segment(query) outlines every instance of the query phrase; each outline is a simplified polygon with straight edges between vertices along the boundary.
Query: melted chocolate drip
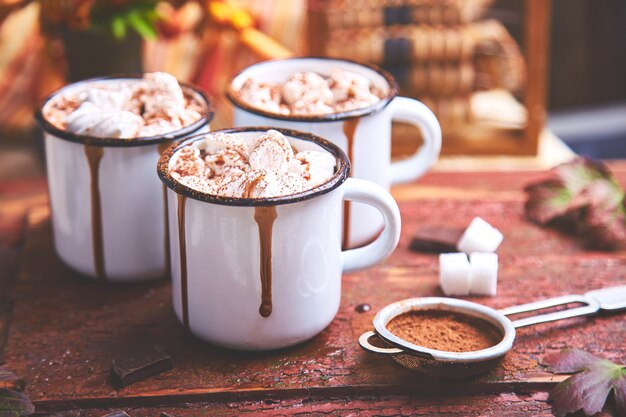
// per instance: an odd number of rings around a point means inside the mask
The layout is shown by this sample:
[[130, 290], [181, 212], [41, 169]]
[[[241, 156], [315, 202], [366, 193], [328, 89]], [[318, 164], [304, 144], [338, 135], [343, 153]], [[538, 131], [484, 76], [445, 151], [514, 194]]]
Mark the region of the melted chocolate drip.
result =
[[[360, 120], [359, 118], [353, 118], [344, 121], [343, 126], [343, 131], [346, 136], [347, 142], [347, 155], [351, 165], [350, 175], [351, 177], [354, 170], [354, 165], [353, 152], [355, 132]], [[344, 201], [343, 235], [342, 242], [342, 249], [348, 249], [349, 245], [350, 225], [351, 203], [350, 201]]]
[[165, 267], [164, 265], [165, 272], [165, 276], [168, 276], [171, 272], [171, 262], [169, 246], [170, 246], [169, 225], [168, 219], [169, 215], [168, 203], [167, 196], [167, 186], [163, 183], [163, 196], [164, 218], [164, 247]]
[[260, 267], [261, 287], [262, 291], [261, 298], [261, 304], [259, 310], [260, 315], [264, 317], [270, 317], [272, 310], [272, 237], [273, 223], [277, 217], [276, 206], [269, 206], [267, 207], [255, 207], [255, 211], [254, 218], [258, 226], [260, 246]]
[[94, 264], [95, 273], [98, 278], [103, 280], [107, 280], [105, 268], [104, 251], [101, 204], [101, 198], [99, 184], [99, 173], [100, 163], [103, 156], [103, 147], [99, 146], [85, 145], [85, 153], [88, 163], [90, 174], [91, 221], [92, 225], [92, 241]]
[[187, 262], [185, 227], [185, 207], [186, 199], [185, 195], [177, 194], [178, 202], [178, 219], [179, 241], [180, 263], [180, 278], [181, 302], [184, 328], [189, 329], [188, 298]]
[[[163, 183], [163, 197], [164, 219], [164, 245], [165, 267], [165, 275], [168, 276], [171, 272], [171, 262], [169, 246], [170, 246], [169, 225], [169, 213], [167, 195], [167, 186]], [[157, 145], [157, 150], [160, 156], [163, 152], [172, 144], [169, 142], [162, 142]]]
[[252, 194], [259, 182], [264, 179], [265, 175], [260, 175], [255, 178], [251, 180], [248, 184], [246, 184], [242, 197], [245, 198], [251, 198]]

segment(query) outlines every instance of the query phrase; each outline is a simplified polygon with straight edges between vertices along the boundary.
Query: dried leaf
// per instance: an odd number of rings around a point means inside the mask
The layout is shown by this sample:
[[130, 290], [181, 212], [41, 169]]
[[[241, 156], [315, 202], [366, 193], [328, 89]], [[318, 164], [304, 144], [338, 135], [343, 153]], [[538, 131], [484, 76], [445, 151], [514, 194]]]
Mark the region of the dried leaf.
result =
[[603, 249], [614, 249], [626, 240], [626, 202], [625, 194], [617, 181], [603, 163], [584, 158], [577, 158], [571, 162], [555, 167], [551, 172], [552, 177], [541, 182], [529, 185], [525, 189], [528, 195], [525, 207], [527, 219], [542, 225], [549, 225], [565, 231], [579, 234], [587, 247]]
[[27, 395], [21, 392], [5, 389], [0, 389], [0, 417], [14, 417], [27, 416], [34, 413], [34, 407]]
[[557, 217], [563, 215], [567, 212], [573, 196], [566, 186], [564, 182], [558, 179], [554, 179], [528, 186], [524, 189], [528, 193], [528, 198], [525, 207], [527, 217], [531, 220], [542, 225], [546, 224]]
[[587, 246], [604, 249], [613, 249], [626, 240], [626, 208], [624, 205], [624, 195], [614, 188], [615, 186], [607, 182], [594, 183], [587, 187], [581, 194], [589, 203], [584, 212], [583, 222], [581, 224], [581, 234]]
[[0, 417], [13, 417], [26, 416], [34, 413], [34, 407], [27, 395], [22, 392], [25, 387], [25, 382], [10, 371], [0, 366]]
[[616, 182], [608, 168], [604, 163], [587, 158], [581, 157], [560, 165], [554, 168], [554, 172], [564, 183], [567, 188], [575, 195], [591, 183], [598, 180], [608, 180]]
[[564, 349], [559, 352], [547, 355], [543, 359], [542, 365], [546, 366], [546, 371], [555, 374], [565, 374], [578, 372], [591, 366], [599, 360], [597, 357], [585, 351], [577, 349]]
[[607, 360], [600, 358], [578, 349], [565, 349], [557, 353], [546, 356], [543, 360], [543, 365], [547, 366], [546, 370], [555, 374], [576, 373], [573, 376], [558, 384], [550, 393], [549, 400], [553, 402], [553, 413], [559, 417], [582, 410], [585, 415], [590, 416], [601, 411], [609, 395], [613, 391], [618, 415], [622, 416], [626, 415], [626, 367], [622, 365], [617, 365]]
[[6, 369], [7, 368], [0, 367], [0, 388], [4, 388], [13, 390], [18, 391], [23, 391], [25, 387], [25, 382], [23, 379], [19, 378], [12, 372]]

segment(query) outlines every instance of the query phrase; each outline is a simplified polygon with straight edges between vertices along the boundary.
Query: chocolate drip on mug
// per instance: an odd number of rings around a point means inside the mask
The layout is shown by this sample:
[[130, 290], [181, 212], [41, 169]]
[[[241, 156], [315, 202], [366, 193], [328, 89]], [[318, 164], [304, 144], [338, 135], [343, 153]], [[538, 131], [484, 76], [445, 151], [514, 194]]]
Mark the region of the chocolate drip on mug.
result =
[[101, 198], [99, 184], [99, 173], [100, 163], [103, 156], [103, 147], [99, 146], [85, 145], [85, 153], [88, 163], [90, 175], [91, 222], [92, 226], [92, 242], [94, 263], [94, 267], [96, 275], [99, 279], [106, 280], [103, 233], [101, 206]]
[[[360, 119], [358, 118], [353, 118], [344, 121], [343, 126], [343, 131], [346, 136], [347, 142], [347, 147], [346, 152], [351, 165], [350, 177], [354, 171], [354, 165], [353, 152], [355, 132]], [[344, 201], [343, 232], [342, 245], [342, 249], [348, 249], [349, 245], [350, 225], [351, 203], [350, 201]]]
[[168, 219], [169, 215], [168, 203], [167, 194], [167, 187], [163, 183], [163, 197], [164, 219], [164, 251], [165, 263], [164, 267], [165, 271], [165, 276], [167, 276], [171, 273], [170, 269], [171, 267], [171, 263], [169, 247], [170, 246], [169, 225]]
[[[165, 275], [168, 276], [171, 272], [171, 262], [169, 246], [170, 246], [169, 225], [169, 213], [167, 195], [167, 186], [163, 183], [163, 197], [164, 219], [164, 246], [165, 268]], [[170, 142], [162, 142], [157, 145], [157, 150], [160, 156], [171, 144]]]
[[261, 287], [262, 291], [261, 298], [261, 304], [259, 310], [260, 315], [264, 317], [270, 317], [272, 310], [272, 236], [273, 224], [277, 216], [276, 206], [268, 206], [266, 207], [255, 207], [255, 211], [254, 218], [258, 226], [260, 246], [260, 267]]
[[243, 198], [251, 198], [253, 192], [258, 184], [265, 176], [266, 175], [261, 175], [256, 178], [255, 178], [247, 184], [246, 185], [242, 195]]
[[181, 304], [182, 310], [184, 328], [189, 329], [188, 298], [187, 262], [185, 227], [185, 213], [186, 199], [185, 195], [177, 194], [178, 204], [178, 219], [179, 241], [180, 271]]

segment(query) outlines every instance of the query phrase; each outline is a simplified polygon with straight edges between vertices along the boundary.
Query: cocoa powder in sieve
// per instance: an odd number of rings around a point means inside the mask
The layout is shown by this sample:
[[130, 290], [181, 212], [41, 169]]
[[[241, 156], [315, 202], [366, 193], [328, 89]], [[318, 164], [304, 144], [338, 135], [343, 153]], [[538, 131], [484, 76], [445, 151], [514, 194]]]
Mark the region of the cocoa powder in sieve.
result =
[[402, 314], [394, 318], [388, 323], [387, 328], [394, 335], [404, 340], [419, 346], [443, 351], [456, 352], [467, 352], [485, 349], [495, 345], [500, 342], [502, 336], [495, 326], [483, 319], [463, 314], [445, 311], [433, 310], [418, 310]]

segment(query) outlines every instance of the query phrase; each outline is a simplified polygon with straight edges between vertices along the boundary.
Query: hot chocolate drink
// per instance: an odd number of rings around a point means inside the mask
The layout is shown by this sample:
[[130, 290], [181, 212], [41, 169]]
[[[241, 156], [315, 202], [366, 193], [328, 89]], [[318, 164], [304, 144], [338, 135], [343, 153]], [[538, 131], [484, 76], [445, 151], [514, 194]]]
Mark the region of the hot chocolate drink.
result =
[[263, 82], [250, 78], [246, 80], [238, 91], [242, 100], [253, 107], [274, 113], [285, 115], [316, 115], [336, 113], [368, 107], [379, 101], [382, 94], [378, 91], [366, 77], [352, 72], [340, 69], [332, 69], [327, 76], [312, 72], [298, 72], [293, 74], [283, 83], [277, 83]]
[[59, 129], [80, 135], [99, 137], [127, 139], [139, 137], [151, 137], [176, 131], [201, 119], [204, 109], [203, 105], [182, 89], [175, 77], [165, 72], [146, 73], [139, 79], [121, 79], [115, 83], [110, 80], [85, 83], [81, 88], [59, 93], [49, 101], [42, 111], [47, 121]]
[[225, 197], [248, 198], [275, 197], [296, 194], [316, 187], [328, 181], [335, 174], [336, 160], [330, 153], [314, 150], [297, 151], [293, 148], [287, 138], [278, 131], [269, 130], [250, 140], [245, 140], [236, 134], [222, 133], [207, 134], [206, 139], [193, 142], [175, 153], [170, 164], [170, 172], [173, 178], [192, 189], [206, 193]]

